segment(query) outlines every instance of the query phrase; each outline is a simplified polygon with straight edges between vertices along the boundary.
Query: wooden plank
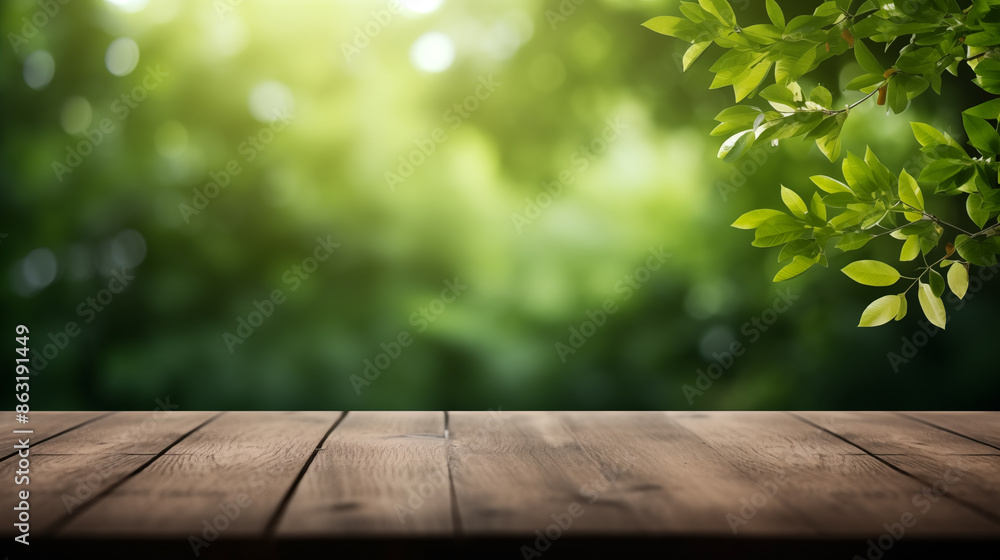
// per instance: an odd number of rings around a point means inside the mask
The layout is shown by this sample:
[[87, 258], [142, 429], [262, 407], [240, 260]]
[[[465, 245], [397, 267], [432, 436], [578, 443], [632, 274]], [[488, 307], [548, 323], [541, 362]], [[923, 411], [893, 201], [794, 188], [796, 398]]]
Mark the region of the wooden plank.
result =
[[392, 534], [451, 535], [453, 531], [443, 412], [351, 412], [329, 437], [310, 465], [281, 519], [276, 533], [278, 537], [348, 537], [383, 533]]
[[[472, 534], [526, 535], [526, 546], [533, 546], [537, 531], [563, 531], [551, 524], [574, 517], [566, 531], [580, 535], [621, 533], [733, 535], [727, 515], [740, 509], [740, 498], [758, 491], [755, 482], [662, 413], [604, 412], [548, 413], [506, 413], [491, 425], [489, 413], [457, 413], [452, 413], [452, 472], [458, 509], [465, 532]], [[746, 529], [747, 534], [764, 534], [782, 531], [799, 535], [812, 533], [791, 509], [777, 504], [760, 512], [758, 522]]]
[[991, 446], [996, 450], [1000, 450], [1000, 413], [994, 412], [908, 412], [903, 414], [968, 437]]
[[[59, 521], [75, 513], [106, 489], [119, 482], [157, 454], [210, 417], [211, 413], [197, 412], [173, 412], [160, 414], [148, 412], [122, 412], [98, 420], [31, 448], [29, 458], [31, 464], [29, 489], [32, 535], [44, 535]], [[0, 478], [12, 481], [18, 466], [15, 460], [0, 462]], [[0, 494], [0, 508], [10, 512], [16, 496], [13, 491]], [[14, 529], [8, 524], [2, 524], [5, 535]]]
[[828, 429], [861, 448], [919, 479], [926, 485], [937, 485], [938, 493], [945, 491], [964, 502], [973, 505], [973, 510], [989, 512], [993, 521], [1000, 520], [1000, 452], [990, 447], [899, 415], [885, 412], [825, 412], [821, 413], [797, 413], [811, 422], [819, 416], [830, 419]]
[[[826, 432], [784, 413], [768, 412], [716, 412], [709, 414], [669, 413], [671, 417], [700, 437], [729, 462], [759, 482], [776, 481], [778, 488], [772, 499], [777, 503], [784, 503], [795, 509], [809, 525], [822, 535], [840, 537], [873, 537], [885, 532], [884, 524], [897, 522], [907, 513], [917, 515], [919, 522], [905, 530], [907, 537], [920, 535], [981, 536], [992, 534], [993, 524], [952, 500], [941, 500], [925, 513], [918, 511], [913, 499], [925, 488], [923, 484], [894, 470], [870, 455]], [[829, 418], [817, 418], [817, 425], [826, 426]], [[748, 519], [748, 525], [756, 523], [756, 519]], [[770, 508], [770, 499], [764, 506]]]
[[[14, 455], [13, 447], [19, 439], [30, 438], [31, 445], [35, 445], [62, 432], [79, 426], [84, 423], [110, 413], [104, 412], [29, 412], [29, 422], [25, 424], [17, 424], [14, 411], [4, 411], [0, 416], [5, 427], [11, 427], [0, 434], [0, 460], [5, 460]], [[32, 429], [34, 434], [13, 434], [12, 431], [18, 429]]]
[[143, 470], [119, 486], [88, 509], [75, 517], [57, 534], [61, 537], [119, 537], [200, 539], [210, 547], [220, 533], [225, 537], [263, 538], [265, 528], [311, 456], [341, 414], [337, 412], [231, 412], [225, 414], [183, 440]]

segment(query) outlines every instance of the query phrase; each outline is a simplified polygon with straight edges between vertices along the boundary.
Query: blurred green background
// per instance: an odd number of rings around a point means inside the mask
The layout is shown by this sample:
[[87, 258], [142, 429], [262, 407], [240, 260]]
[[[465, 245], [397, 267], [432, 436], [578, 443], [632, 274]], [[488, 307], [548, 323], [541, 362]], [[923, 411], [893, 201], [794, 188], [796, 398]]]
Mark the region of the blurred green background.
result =
[[[948, 332], [922, 336], [916, 315], [878, 329], [855, 328], [862, 309], [884, 291], [855, 285], [837, 270], [848, 262], [831, 251], [831, 265], [779, 286], [771, 283], [778, 251], [751, 248], [752, 233], [727, 226], [747, 209], [779, 205], [779, 182], [807, 195], [809, 174], [841, 175], [811, 144], [794, 142], [754, 153], [733, 167], [714, 158], [721, 139], [709, 137], [714, 114], [732, 103], [732, 89], [708, 91], [713, 50], [683, 76], [677, 63], [686, 45], [639, 27], [649, 17], [677, 13], [676, 1], [408, 1], [398, 7], [385, 1], [279, 1], [21, 1], [3, 2], [3, 116], [0, 208], [3, 326], [29, 325], [33, 352], [33, 409], [153, 409], [165, 398], [182, 409], [944, 409], [994, 408], [1000, 383], [986, 346], [995, 339], [998, 282], [972, 285], [966, 306], [949, 305]], [[896, 118], [870, 103], [853, 110], [844, 134], [845, 150], [862, 153], [867, 143], [896, 173], [918, 150], [907, 121], [926, 121], [962, 138], [958, 111], [980, 100], [965, 75]], [[827, 64], [804, 84], [822, 83], [835, 92], [861, 70], [849, 62]], [[691, 403], [682, 390], [718, 359], [730, 366]], [[224, 172], [232, 160], [239, 170], [212, 199], [195, 196]], [[736, 1], [741, 22], [765, 21], [763, 2]], [[960, 205], [935, 198], [928, 209], [947, 219], [964, 221]], [[926, 344], [904, 365], [888, 360], [913, 338]], [[895, 260], [899, 245], [886, 238], [862, 252]], [[319, 238], [339, 244], [326, 261], [310, 262]], [[250, 314], [277, 289], [283, 296], [267, 318]], [[784, 313], [771, 312], [779, 288], [798, 297]], [[435, 300], [454, 279], [466, 287], [449, 303]], [[583, 323], [610, 299], [612, 311], [593, 329]], [[784, 2], [787, 16], [813, 10], [809, 2]], [[667, 256], [657, 270], [642, 269], [660, 247]], [[240, 318], [259, 325], [235, 344]], [[743, 326], [757, 316], [774, 323], [765, 331]], [[118, 295], [114, 271], [135, 276]], [[736, 341], [746, 350], [731, 360], [722, 354]]]

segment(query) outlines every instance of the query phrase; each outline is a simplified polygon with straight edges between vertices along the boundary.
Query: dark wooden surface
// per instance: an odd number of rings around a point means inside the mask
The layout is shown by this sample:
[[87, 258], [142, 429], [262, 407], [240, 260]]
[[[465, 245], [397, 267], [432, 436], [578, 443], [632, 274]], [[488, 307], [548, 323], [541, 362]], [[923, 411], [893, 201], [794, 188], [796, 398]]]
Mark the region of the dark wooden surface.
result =
[[[340, 551], [436, 557], [457, 551], [501, 557], [550, 557], [596, 551], [628, 542], [658, 552], [752, 551], [765, 557], [776, 553], [865, 558], [880, 536], [898, 558], [946, 545], [945, 553], [1000, 539], [1000, 413], [986, 412], [269, 412], [119, 412], [115, 413], [39, 412], [31, 414], [31, 541], [41, 547], [124, 546], [131, 553], [147, 545], [176, 554], [209, 557], [230, 553], [244, 557], [275, 555], [284, 547], [338, 545]], [[2, 440], [0, 511], [13, 520], [17, 458], [9, 430]], [[12, 522], [3, 522], [5, 549], [13, 540]], [[12, 429], [25, 428], [7, 414]]]

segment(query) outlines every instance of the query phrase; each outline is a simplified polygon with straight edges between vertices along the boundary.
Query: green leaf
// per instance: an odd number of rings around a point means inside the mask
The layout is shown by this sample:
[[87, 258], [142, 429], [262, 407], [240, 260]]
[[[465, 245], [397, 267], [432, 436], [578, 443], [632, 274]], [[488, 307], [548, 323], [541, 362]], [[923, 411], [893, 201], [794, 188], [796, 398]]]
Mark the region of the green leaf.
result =
[[908, 102], [907, 89], [901, 85], [900, 79], [891, 79], [887, 85], [887, 104], [894, 114], [899, 114], [907, 108]]
[[914, 260], [920, 253], [920, 239], [918, 235], [908, 235], [901, 249], [900, 258], [900, 262], [908, 262]]
[[997, 120], [1000, 116], [1000, 98], [994, 99], [965, 110], [962, 113], [989, 120]]
[[849, 152], [842, 164], [842, 171], [847, 183], [856, 194], [867, 194], [870, 200], [872, 194], [879, 190], [878, 185], [875, 181], [868, 166], [865, 161]]
[[941, 274], [934, 270], [929, 270], [928, 273], [929, 284], [935, 297], [940, 297], [943, 295], [945, 288], [945, 281]]
[[736, 26], [736, 19], [733, 11], [727, 0], [699, 0], [699, 5], [705, 10], [718, 18], [723, 23], [730, 27]]
[[869, 242], [874, 237], [870, 234], [853, 232], [844, 235], [837, 243], [836, 248], [846, 252], [847, 251], [859, 249]]
[[797, 256], [805, 256], [811, 258], [819, 257], [820, 249], [815, 239], [797, 239], [786, 244], [781, 250], [778, 257], [778, 261], [782, 262]]
[[710, 41], [704, 41], [702, 42], [694, 43], [686, 50], [682, 60], [682, 69], [685, 71], [696, 61], [712, 42]]
[[752, 146], [755, 136], [752, 130], [746, 130], [732, 136], [725, 141], [720, 148], [717, 156], [727, 163], [731, 163], [736, 160], [748, 150]]
[[884, 69], [861, 39], [857, 39], [854, 44], [855, 56], [860, 66], [866, 71], [871, 74], [884, 75]]
[[794, 257], [792, 262], [780, 269], [773, 279], [773, 282], [781, 282], [792, 278], [801, 274], [809, 269], [817, 262], [818, 258], [811, 258], [799, 255]]
[[645, 27], [655, 32], [665, 35], [675, 37], [688, 42], [693, 42], [700, 32], [698, 27], [690, 21], [680, 18], [672, 16], [659, 16], [651, 19], [641, 24]]
[[808, 208], [802, 198], [798, 194], [782, 185], [781, 188], [781, 197], [783, 202], [793, 214], [801, 218], [804, 218], [808, 212]]
[[845, 193], [854, 194], [852, 190], [846, 185], [832, 178], [821, 175], [810, 176], [810, 179], [817, 187], [826, 192], [831, 194], [838, 193]]
[[841, 270], [850, 278], [861, 284], [871, 286], [888, 286], [894, 284], [900, 279], [901, 275], [896, 269], [889, 265], [879, 261], [869, 260], [860, 260], [849, 264]]
[[933, 161], [922, 170], [920, 175], [919, 180], [928, 182], [939, 183], [946, 181], [966, 168], [966, 164], [960, 160], [951, 158], [941, 158]]
[[735, 100], [738, 102], [742, 100], [757, 88], [767, 75], [773, 62], [768, 61], [764, 61], [755, 65], [749, 73], [745, 77], [733, 84], [735, 96]]
[[955, 246], [957, 251], [961, 257], [973, 265], [982, 266], [992, 266], [997, 264], [997, 258], [991, 247], [985, 245], [978, 240], [963, 234], [956, 237]]
[[907, 312], [908, 305], [905, 292], [897, 295], [900, 301], [900, 307], [898, 312], [895, 318], [896, 322], [902, 320], [905, 316]]
[[770, 218], [761, 224], [757, 229], [755, 233], [755, 239], [752, 245], [756, 247], [772, 247], [793, 241], [801, 237], [806, 233], [807, 227], [799, 221], [785, 214], [781, 214]]
[[1000, 154], [1000, 134], [982, 118], [971, 116], [967, 114], [962, 115], [963, 124], [969, 139], [969, 143], [982, 153], [992, 155]]
[[961, 264], [955, 264], [949, 268], [947, 275], [948, 285], [950, 289], [959, 299], [963, 299], [968, 290], [969, 282], [969, 275], [965, 266]]
[[901, 171], [898, 181], [898, 194], [900, 201], [907, 205], [920, 211], [921, 212], [904, 212], [904, 217], [910, 221], [916, 221], [922, 218], [922, 213], [925, 208], [923, 195], [916, 181], [904, 170]]
[[892, 320], [898, 315], [901, 305], [900, 300], [902, 299], [897, 295], [888, 295], [877, 299], [870, 304], [863, 312], [858, 327], [873, 327], [885, 324]]
[[766, 10], [769, 18], [774, 25], [781, 28], [785, 28], [785, 19], [782, 10], [775, 0], [766, 0]]
[[822, 86], [815, 86], [810, 92], [810, 101], [819, 105], [825, 108], [829, 108], [833, 105], [832, 95], [828, 89]]
[[767, 220], [775, 216], [781, 215], [785, 215], [783, 212], [771, 209], [760, 209], [747, 212], [740, 216], [730, 227], [741, 229], [754, 229], [758, 227]]
[[891, 183], [893, 178], [887, 167], [881, 163], [869, 147], [866, 147], [866, 152], [864, 160], [869, 169], [872, 177], [875, 181], [878, 190], [886, 192], [891, 192]]
[[968, 215], [981, 230], [985, 225], [989, 219], [991, 213], [988, 207], [984, 208], [985, 201], [981, 195], [974, 193], [968, 196], [966, 203]]
[[813, 214], [814, 215], [824, 222], [827, 220], [827, 209], [818, 193], [814, 192], [810, 204], [810, 208]]
[[930, 322], [941, 329], [945, 329], [946, 319], [944, 304], [940, 297], [934, 295], [930, 285], [923, 282], [919, 283], [918, 298], [921, 307], [925, 315]]
[[910, 125], [916, 139], [920, 145], [924, 147], [944, 144], [948, 144], [945, 135], [932, 126], [918, 122], [911, 122]]

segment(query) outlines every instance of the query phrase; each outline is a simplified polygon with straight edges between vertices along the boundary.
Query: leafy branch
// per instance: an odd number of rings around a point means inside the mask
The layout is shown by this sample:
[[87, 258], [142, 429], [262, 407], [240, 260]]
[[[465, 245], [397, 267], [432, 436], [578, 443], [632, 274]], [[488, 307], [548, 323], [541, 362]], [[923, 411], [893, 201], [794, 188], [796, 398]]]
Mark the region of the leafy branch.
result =
[[[874, 98], [896, 115], [906, 110], [911, 101], [929, 89], [940, 95], [944, 72], [957, 76], [960, 64], [969, 66], [976, 76], [973, 82], [988, 93], [1000, 94], [1000, 0], [976, 0], [964, 9], [954, 0], [928, 0], [899, 3], [864, 1], [851, 13], [852, 0], [834, 0], [821, 3], [811, 15], [796, 16], [788, 22], [776, 0], [765, 0], [769, 23], [741, 26], [727, 0], [703, 0], [680, 3], [681, 17], [659, 16], [644, 23], [648, 29], [692, 43], [683, 56], [684, 71], [713, 45], [725, 50], [709, 69], [715, 74], [710, 89], [732, 86], [737, 104], [718, 113], [712, 135], [725, 137], [717, 156], [730, 163], [739, 160], [756, 143], [796, 138], [813, 141], [830, 162], [840, 160], [842, 128], [852, 109]], [[873, 239], [891, 237], [902, 242], [899, 262], [924, 261], [911, 276], [904, 276], [893, 266], [876, 260], [858, 260], [841, 269], [851, 279], [870, 286], [890, 286], [905, 278], [913, 281], [903, 292], [878, 298], [863, 311], [860, 326], [876, 326], [907, 315], [906, 295], [916, 286], [919, 304], [930, 321], [944, 329], [946, 318], [942, 297], [947, 286], [960, 299], [967, 293], [970, 266], [995, 266], [1000, 249], [1000, 224], [986, 225], [1000, 214], [1000, 132], [1000, 97], [965, 110], [961, 115], [972, 155], [949, 135], [925, 123], [911, 122], [912, 131], [926, 162], [916, 179], [904, 170], [893, 175], [868, 147], [863, 158], [848, 152], [842, 163], [843, 182], [823, 175], [809, 178], [820, 191], [813, 192], [808, 204], [797, 192], [782, 185], [779, 193], [787, 210], [759, 209], [742, 214], [732, 226], [755, 231], [754, 247], [782, 247], [777, 260], [787, 263], [774, 276], [775, 283], [796, 277], [816, 265], [828, 266], [828, 245], [842, 252], [859, 250]], [[850, 51], [863, 72], [844, 87], [865, 94], [859, 99], [835, 109], [833, 94], [820, 84], [805, 92], [798, 81], [825, 62]], [[978, 230], [955, 225], [926, 210], [924, 192], [937, 196], [965, 196], [967, 214]], [[868, 45], [883, 43], [885, 52], [899, 38], [904, 38], [892, 65], [884, 66]], [[942, 242], [946, 227], [958, 233], [945, 244], [943, 255], [929, 263], [927, 258]], [[762, 98], [768, 106], [739, 104], [743, 99]], [[947, 269], [947, 281], [937, 269]]]

